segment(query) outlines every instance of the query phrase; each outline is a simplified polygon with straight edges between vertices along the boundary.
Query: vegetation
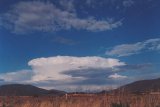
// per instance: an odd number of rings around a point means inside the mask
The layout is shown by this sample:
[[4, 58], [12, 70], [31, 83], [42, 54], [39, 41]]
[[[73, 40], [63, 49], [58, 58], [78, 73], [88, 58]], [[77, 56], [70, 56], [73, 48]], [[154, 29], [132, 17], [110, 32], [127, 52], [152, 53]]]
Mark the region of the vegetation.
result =
[[[102, 95], [90, 94], [86, 94], [80, 95], [82, 94], [76, 94], [78, 95], [70, 94], [72, 95], [68, 95], [67, 100], [65, 96], [59, 97], [46, 96], [30, 97], [25, 96], [21, 97], [5, 97], [5, 100], [4, 97], [2, 97], [0, 99], [1, 107], [160, 107], [160, 95], [158, 94], [153, 94], [155, 95], [149, 94], [145, 94], [137, 95], [133, 94], [119, 95]], [[3, 102], [4, 100], [5, 102], [5, 103]]]

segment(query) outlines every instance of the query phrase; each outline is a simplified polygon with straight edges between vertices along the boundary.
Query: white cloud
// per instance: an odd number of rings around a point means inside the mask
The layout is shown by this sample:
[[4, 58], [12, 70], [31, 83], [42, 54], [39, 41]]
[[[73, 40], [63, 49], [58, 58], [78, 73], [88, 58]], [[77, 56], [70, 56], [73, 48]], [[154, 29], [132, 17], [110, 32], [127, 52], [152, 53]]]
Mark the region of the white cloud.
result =
[[5, 82], [18, 82], [22, 83], [20, 82], [24, 83], [25, 81], [25, 83], [30, 82], [32, 81], [30, 81], [32, 76], [33, 76], [33, 72], [30, 70], [19, 70], [21, 71], [12, 72], [4, 73], [0, 74], [0, 79], [1, 79]]
[[[108, 69], [108, 68], [112, 68], [126, 65], [125, 63], [120, 61], [117, 59], [108, 58], [96, 57], [97, 56], [89, 57], [82, 57], [64, 56], [54, 56], [56, 57], [40, 58], [34, 59], [28, 62], [28, 65], [33, 69], [29, 70], [20, 70], [20, 71], [4, 73], [0, 74], [0, 79], [4, 80], [6, 82], [28, 82], [32, 83], [37, 82], [51, 81], [55, 81], [59, 83], [70, 83], [87, 79], [83, 76], [74, 76], [74, 77], [70, 74], [69, 74], [65, 72], [71, 71], [80, 72], [87, 69], [106, 69], [106, 73]], [[97, 70], [96, 72], [101, 72]]]
[[[74, 29], [81, 30], [96, 31], [100, 31], [111, 30], [111, 29], [119, 27], [122, 23], [121, 21], [113, 22], [115, 21], [105, 20], [96, 20], [93, 16], [89, 16], [86, 18], [79, 18], [76, 12], [74, 11], [68, 11], [71, 10], [73, 10], [74, 7], [72, 3], [70, 2], [67, 6], [69, 7], [65, 7], [70, 9], [68, 10], [64, 10], [61, 9], [54, 5], [53, 3], [36, 1], [30, 1], [26, 2], [21, 2], [13, 6], [11, 10], [4, 14], [3, 15], [2, 19], [3, 21], [3, 25], [1, 26], [4, 26], [12, 30], [13, 32], [18, 33], [22, 33], [36, 31], [42, 31], [46, 32], [51, 31], [51, 32], [61, 30], [67, 30], [72, 28]], [[62, 3], [60, 4], [64, 4], [65, 0], [62, 0]]]
[[115, 89], [119, 86], [117, 85], [105, 85], [107, 84], [103, 85], [65, 85], [65, 84], [62, 86], [56, 86], [52, 85], [42, 86], [39, 87], [46, 89], [56, 89], [56, 88], [67, 91], [68, 92], [94, 92], [92, 91], [96, 92], [99, 92], [103, 90], [108, 90]]
[[124, 56], [129, 56], [131, 55], [140, 53], [144, 51], [154, 51], [152, 50], [157, 51], [159, 51], [160, 39], [160, 38], [155, 38], [157, 39], [149, 39], [145, 41], [141, 42], [139, 42], [131, 44], [124, 44], [118, 45], [114, 47], [110, 50], [108, 50], [106, 51], [106, 55], [111, 55], [109, 56], [115, 55], [119, 57]]
[[137, 43], [133, 44], [124, 44], [115, 46], [111, 51], [107, 51], [106, 54], [109, 55], [114, 55], [123, 56], [127, 56], [139, 53], [139, 51], [143, 49], [144, 47], [144, 45], [140, 43]]
[[75, 81], [77, 78], [78, 80], [82, 79], [82, 80], [86, 78], [80, 77], [73, 77], [70, 75], [64, 74], [64, 72], [69, 71], [74, 71], [72, 70], [79, 71], [85, 69], [103, 69], [112, 68], [118, 66], [122, 66], [126, 64], [124, 62], [120, 62], [118, 59], [114, 59], [108, 58], [108, 59], [100, 57], [80, 57], [62, 56], [57, 56], [55, 57], [43, 58], [39, 58], [31, 60], [28, 64], [32, 67], [34, 74], [34, 75], [32, 78], [33, 81], [37, 81], [54, 80], [58, 80], [63, 81], [63, 80], [67, 81], [68, 80], [69, 82], [73, 80]]
[[120, 75], [116, 73], [115, 74], [108, 76], [108, 78], [113, 79], [124, 79], [128, 77], [126, 76]]
[[144, 44], [146, 44], [147, 47], [148, 45], [148, 49], [151, 50], [155, 50], [159, 51], [160, 50], [159, 45], [160, 47], [160, 38], [155, 38], [157, 39], [150, 39], [145, 41]]
[[[95, 56], [85, 57], [62, 56], [54, 56], [56, 57], [40, 58], [34, 59], [28, 62], [28, 65], [31, 66], [31, 70], [21, 70], [13, 72], [3, 73], [0, 74], [0, 79], [5, 83], [20, 83], [25, 84], [25, 83], [34, 85], [45, 88], [52, 88], [65, 90], [75, 90], [80, 88], [81, 89], [85, 90], [90, 89], [94, 86], [96, 88], [91, 90], [96, 90], [101, 89], [107, 85], [105, 84], [110, 85], [105, 82], [106, 80], [107, 82], [106, 78], [101, 78], [102, 76], [93, 77], [89, 77], [84, 74], [80, 75], [77, 75], [69, 74], [68, 71], [84, 73], [80, 71], [91, 72], [92, 74], [94, 69], [97, 69], [93, 73], [97, 74], [96, 72], [100, 72], [104, 73], [105, 68], [107, 73], [103, 75], [108, 75], [112, 73], [112, 67], [113, 68], [126, 65], [125, 63], [117, 59], [99, 57]], [[102, 79], [104, 83], [100, 84], [95, 82], [98, 81], [102, 81]], [[111, 71], [108, 71], [109, 68]], [[82, 82], [86, 81], [85, 82], [85, 83]]]

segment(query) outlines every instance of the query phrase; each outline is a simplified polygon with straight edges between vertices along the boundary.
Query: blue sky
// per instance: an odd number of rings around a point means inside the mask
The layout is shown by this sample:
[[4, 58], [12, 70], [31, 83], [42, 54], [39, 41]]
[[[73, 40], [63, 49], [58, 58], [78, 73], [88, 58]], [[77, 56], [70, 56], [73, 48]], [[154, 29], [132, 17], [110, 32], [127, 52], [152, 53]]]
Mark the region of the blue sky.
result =
[[116, 87], [136, 80], [144, 79], [159, 78], [160, 60], [160, 34], [159, 30], [160, 26], [160, 1], [158, 0], [1, 0], [0, 3], [0, 78], [0, 84], [13, 83], [20, 83], [31, 84], [45, 88], [52, 88], [69, 90], [82, 89], [91, 89], [89, 88], [99, 89], [106, 88], [110, 86]]

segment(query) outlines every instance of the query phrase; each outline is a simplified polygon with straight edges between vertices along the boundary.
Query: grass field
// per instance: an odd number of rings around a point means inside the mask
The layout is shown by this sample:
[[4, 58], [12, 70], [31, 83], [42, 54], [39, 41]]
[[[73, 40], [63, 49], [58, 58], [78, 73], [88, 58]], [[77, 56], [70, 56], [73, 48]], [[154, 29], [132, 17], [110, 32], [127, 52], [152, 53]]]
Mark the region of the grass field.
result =
[[92, 95], [85, 94], [83, 95], [72, 95], [57, 97], [51, 97], [47, 96], [41, 97], [33, 96], [35, 97], [23, 97], [0, 97], [0, 107], [160, 107], [160, 95], [158, 94], [153, 94], [155, 95], [150, 94], [136, 95], [131, 94], [125, 95], [96, 95], [92, 94]]

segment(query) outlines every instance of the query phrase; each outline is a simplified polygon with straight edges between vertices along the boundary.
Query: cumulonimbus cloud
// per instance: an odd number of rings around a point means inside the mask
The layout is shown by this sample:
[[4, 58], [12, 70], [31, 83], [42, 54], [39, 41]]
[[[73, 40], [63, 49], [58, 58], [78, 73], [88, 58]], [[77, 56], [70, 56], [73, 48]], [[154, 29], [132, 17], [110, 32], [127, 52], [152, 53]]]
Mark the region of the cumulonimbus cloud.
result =
[[[52, 32], [62, 30], [68, 30], [72, 28], [74, 29], [81, 30], [96, 31], [100, 31], [111, 30], [111, 29], [119, 27], [122, 23], [121, 21], [105, 20], [96, 20], [93, 16], [89, 16], [85, 18], [79, 18], [76, 12], [77, 11], [70, 11], [61, 9], [56, 6], [52, 3], [48, 2], [36, 1], [29, 1], [27, 2], [20, 2], [13, 6], [11, 10], [6, 13], [2, 14], [0, 19], [3, 23], [1, 25], [11, 30], [15, 33], [24, 33], [28, 32], [37, 31]], [[70, 4], [69, 8], [73, 8], [75, 7], [70, 5], [72, 4]]]
[[[28, 65], [32, 68], [29, 70], [24, 70], [14, 71], [6, 73], [1, 73], [0, 76], [1, 83], [23, 83], [32, 84], [41, 87], [50, 89], [55, 88], [55, 89], [70, 90], [72, 90], [67, 88], [70, 87], [73, 89], [77, 89], [76, 88], [80, 89], [80, 87], [86, 89], [86, 85], [89, 89], [90, 86], [98, 87], [96, 88], [102, 89], [102, 87], [107, 87], [111, 85], [118, 85], [119, 82], [122, 82], [122, 84], [130, 82], [134, 80], [139, 76], [144, 76], [145, 79], [147, 77], [143, 75], [145, 73], [140, 71], [144, 71], [148, 70], [148, 64], [138, 65], [129, 65], [124, 62], [123, 62], [118, 59], [111, 58], [107, 58], [95, 56], [78, 57], [74, 56], [52, 56], [54, 57], [39, 58], [33, 59], [28, 62]], [[135, 72], [133, 73], [138, 72], [135, 77], [135, 79], [130, 75], [121, 75], [122, 72]], [[147, 72], [146, 76], [152, 76], [150, 75], [152, 74]]]
[[[110, 58], [106, 58], [95, 56], [80, 57], [70, 56], [55, 56], [53, 57], [32, 59], [32, 60], [28, 62], [28, 65], [31, 66], [31, 70], [20, 70], [15, 72], [11, 72], [0, 74], [0, 79], [7, 83], [21, 83], [34, 84], [43, 87], [59, 88], [63, 89], [69, 87], [67, 86], [80, 87], [78, 86], [85, 87], [86, 85], [90, 86], [97, 85], [97, 83], [92, 83], [95, 81], [103, 81], [105, 83], [99, 84], [101, 85], [96, 87], [100, 87], [105, 85], [107, 80], [107, 75], [111, 74], [112, 73], [112, 69], [116, 67], [124, 66], [127, 64], [126, 63], [119, 61], [121, 60]], [[88, 76], [91, 74], [86, 74], [84, 72], [88, 72], [94, 73], [92, 76]], [[103, 79], [102, 76], [96, 74], [100, 74], [104, 74]], [[77, 75], [74, 75], [72, 72], [76, 72]], [[95, 79], [94, 74], [98, 76]], [[95, 73], [97, 72], [99, 72], [99, 73]]]
[[120, 61], [117, 59], [108, 58], [96, 57], [97, 56], [89, 57], [82, 57], [64, 56], [58, 56], [54, 57], [44, 58], [39, 58], [31, 60], [28, 64], [28, 65], [32, 67], [34, 74], [35, 74], [32, 79], [34, 80], [32, 81], [36, 81], [53, 80], [64, 80], [81, 79], [85, 79], [82, 77], [73, 77], [70, 75], [65, 74], [64, 72], [73, 71], [79, 71], [85, 69], [106, 69], [125, 65], [125, 63]]

